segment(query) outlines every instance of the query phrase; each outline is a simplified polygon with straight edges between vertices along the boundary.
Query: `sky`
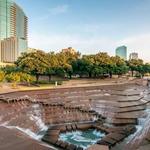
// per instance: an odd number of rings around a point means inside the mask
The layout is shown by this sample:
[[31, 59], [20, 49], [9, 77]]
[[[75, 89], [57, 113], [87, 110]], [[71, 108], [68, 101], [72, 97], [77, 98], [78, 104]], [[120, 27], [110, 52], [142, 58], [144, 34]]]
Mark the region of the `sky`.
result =
[[72, 47], [79, 51], [83, 54], [94, 54], [103, 51], [107, 52], [111, 55], [115, 55], [115, 50], [117, 46], [126, 45], [128, 48], [128, 54], [132, 52], [138, 52], [140, 57], [146, 61], [150, 62], [150, 0], [16, 0], [16, 3], [21, 6], [28, 17], [29, 23], [28, 27], [29, 29], [29, 47], [43, 50], [47, 51], [55, 51], [57, 52], [64, 48]]

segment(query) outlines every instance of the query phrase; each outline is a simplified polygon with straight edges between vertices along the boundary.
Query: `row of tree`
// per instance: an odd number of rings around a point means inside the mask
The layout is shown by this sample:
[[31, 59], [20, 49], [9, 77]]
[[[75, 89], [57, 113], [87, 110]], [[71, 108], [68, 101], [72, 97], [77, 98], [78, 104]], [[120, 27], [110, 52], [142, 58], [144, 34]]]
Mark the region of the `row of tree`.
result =
[[79, 52], [73, 53], [72, 53], [68, 51], [66, 52], [54, 53], [55, 52], [46, 53], [42, 51], [36, 51], [38, 52], [24, 53], [21, 55], [15, 63], [16, 67], [8, 67], [4, 68], [4, 70], [7, 74], [11, 72], [20, 72], [27, 73], [36, 77], [36, 81], [38, 81], [40, 75], [45, 75], [49, 76], [49, 80], [51, 80], [51, 76], [54, 75], [72, 78], [72, 76], [86, 77], [93, 78], [109, 76], [111, 79], [112, 75], [122, 75], [128, 73], [130, 70], [132, 73], [133, 76], [135, 72], [139, 73], [139, 75], [143, 77], [145, 73], [150, 73], [150, 64], [144, 64], [143, 60], [139, 59], [135, 60], [126, 61], [116, 56], [109, 56], [107, 53], [101, 52], [97, 54], [93, 55], [83, 55], [82, 58]]

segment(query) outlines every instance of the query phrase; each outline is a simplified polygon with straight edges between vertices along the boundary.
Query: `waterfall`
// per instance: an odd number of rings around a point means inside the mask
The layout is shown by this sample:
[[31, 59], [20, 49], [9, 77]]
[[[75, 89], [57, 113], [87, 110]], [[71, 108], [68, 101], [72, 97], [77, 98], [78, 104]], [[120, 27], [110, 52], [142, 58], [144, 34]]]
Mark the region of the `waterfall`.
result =
[[40, 130], [45, 131], [48, 129], [48, 126], [46, 126], [42, 119], [42, 114], [41, 109], [39, 104], [35, 104], [31, 107], [34, 109], [32, 111], [34, 112], [29, 113], [29, 118], [34, 121], [35, 121], [36, 125]]
[[137, 132], [133, 135], [131, 140], [128, 142], [126, 147], [125, 150], [133, 150], [133, 148], [136, 149], [134, 148], [138, 148], [138, 147], [147, 136], [150, 130], [150, 110], [145, 111], [147, 112], [147, 117], [143, 118], [139, 118], [138, 121]]
[[[12, 124], [11, 123], [10, 121], [12, 120], [6, 121], [0, 124], [0, 126], [1, 126], [12, 129], [17, 129], [22, 132], [34, 139], [39, 140], [43, 137], [44, 133], [47, 131], [48, 127], [49, 126], [46, 126], [42, 119], [42, 112], [39, 104], [34, 104], [33, 106], [32, 104], [32, 108], [27, 114], [28, 118], [34, 123], [35, 123], [36, 126], [39, 132], [35, 133], [37, 132], [31, 130], [30, 127], [26, 128], [27, 127], [23, 127], [19, 125], [16, 126]], [[0, 118], [1, 121], [3, 119], [1, 118]]]

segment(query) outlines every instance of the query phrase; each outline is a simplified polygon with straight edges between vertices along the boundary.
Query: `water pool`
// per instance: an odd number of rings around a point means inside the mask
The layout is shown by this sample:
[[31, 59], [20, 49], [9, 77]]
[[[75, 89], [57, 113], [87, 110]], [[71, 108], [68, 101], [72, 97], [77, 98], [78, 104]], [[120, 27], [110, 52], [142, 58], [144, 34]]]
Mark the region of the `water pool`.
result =
[[102, 139], [105, 135], [106, 134], [100, 131], [98, 131], [94, 129], [89, 129], [85, 131], [75, 131], [63, 133], [60, 134], [59, 139], [59, 140], [67, 142], [71, 144], [73, 144], [77, 146], [82, 147], [84, 149], [85, 149], [96, 143], [98, 141]]

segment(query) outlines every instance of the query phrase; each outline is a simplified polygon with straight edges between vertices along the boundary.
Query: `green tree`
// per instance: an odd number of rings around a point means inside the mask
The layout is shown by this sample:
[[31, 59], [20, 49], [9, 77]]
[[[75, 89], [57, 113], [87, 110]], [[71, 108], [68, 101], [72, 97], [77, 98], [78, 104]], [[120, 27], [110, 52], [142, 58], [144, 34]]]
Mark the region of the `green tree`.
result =
[[84, 76], [88, 76], [91, 77], [92, 71], [91, 67], [92, 67], [90, 64], [90, 62], [82, 58], [83, 59], [77, 59], [77, 60], [72, 62], [72, 67], [74, 76], [75, 75], [79, 75], [80, 77]]
[[48, 67], [47, 54], [45, 52], [41, 51], [36, 51], [38, 52], [27, 53], [23, 53], [21, 57], [19, 57], [17, 61], [15, 63], [17, 66], [18, 67], [23, 71], [25, 72], [36, 76], [36, 79], [37, 83], [39, 79], [39, 75], [41, 75], [45, 74]]
[[80, 53], [79, 52], [73, 53], [72, 53], [68, 51], [66, 52], [61, 52], [56, 54], [58, 62], [58, 66], [60, 66], [58, 68], [62, 67], [60, 68], [64, 69], [65, 75], [68, 76], [69, 76], [70, 80], [72, 78], [73, 70], [72, 66], [72, 62], [77, 60], [80, 56]]
[[141, 73], [141, 68], [142, 70], [141, 66], [143, 66], [143, 60], [139, 59], [132, 59], [127, 62], [127, 63], [132, 73], [132, 78], [134, 75], [134, 71], [136, 71], [140, 73]]
[[47, 59], [48, 65], [46, 69], [46, 73], [45, 74], [49, 76], [49, 83], [51, 80], [51, 76], [56, 74], [56, 68], [60, 67], [59, 66], [58, 58], [57, 57], [55, 53], [53, 52], [51, 52], [46, 55]]
[[124, 74], [126, 74], [127, 73], [129, 69], [128, 66], [127, 66], [125, 61], [119, 57], [117, 56], [113, 57], [111, 57], [112, 68], [112, 72], [113, 74], [117, 74], [118, 76]]
[[20, 72], [22, 70], [15, 65], [12, 66], [8, 65], [2, 68], [2, 72], [3, 71], [6, 73], [4, 74], [9, 74], [13, 72]]

